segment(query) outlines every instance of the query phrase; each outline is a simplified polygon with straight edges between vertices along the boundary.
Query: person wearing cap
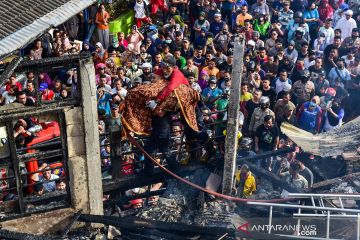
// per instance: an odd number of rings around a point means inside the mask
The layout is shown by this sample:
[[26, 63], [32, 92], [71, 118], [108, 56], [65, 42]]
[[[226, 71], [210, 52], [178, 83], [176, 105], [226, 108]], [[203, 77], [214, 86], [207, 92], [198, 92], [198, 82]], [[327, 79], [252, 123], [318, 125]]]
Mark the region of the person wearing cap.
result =
[[294, 64], [296, 61], [298, 57], [298, 52], [295, 48], [295, 42], [292, 40], [291, 40], [288, 45], [288, 46], [285, 50], [285, 56]]
[[223, 92], [219, 87], [218, 89], [217, 81], [216, 77], [213, 76], [209, 78], [208, 85], [209, 83], [208, 87], [205, 88], [202, 93], [203, 100], [206, 105], [209, 109], [213, 109], [216, 100], [217, 100], [222, 96]]
[[195, 40], [193, 46], [197, 49], [201, 48], [202, 49], [206, 46], [208, 39], [208, 35], [206, 29], [201, 29], [200, 34]]
[[190, 39], [188, 37], [184, 37], [182, 40], [181, 55], [182, 56], [186, 59], [193, 57], [194, 53], [194, 49], [190, 44]]
[[311, 100], [306, 102], [302, 104], [297, 114], [297, 118], [299, 125], [300, 128], [311, 133], [319, 133], [321, 129], [322, 115], [322, 111], [320, 105], [319, 107], [320, 102], [320, 98], [318, 96], [314, 96]]
[[187, 80], [184, 76], [182, 72], [176, 67], [176, 61], [174, 57], [167, 57], [169, 58], [165, 58], [161, 65], [163, 76], [168, 82], [167, 86], [161, 91], [155, 100], [151, 100], [147, 103], [147, 107], [152, 110], [156, 109], [157, 104], [161, 102], [177, 87], [181, 84], [189, 85], [188, 81]]
[[247, 20], [251, 21], [253, 19], [252, 14], [251, 16], [248, 12], [248, 6], [246, 5], [242, 5], [241, 8], [241, 13], [237, 15], [236, 20], [236, 25], [239, 26], [243, 27], [245, 23], [246, 19]]
[[[291, 105], [288, 104], [284, 106], [281, 112], [277, 116], [276, 114], [277, 124], [280, 130], [280, 125], [281, 127], [282, 123], [286, 123], [290, 124], [294, 126], [298, 126], [296, 115], [295, 116], [294, 112], [296, 108], [294, 104]], [[280, 133], [281, 138], [285, 138], [287, 136], [281, 132], [281, 129], [280, 131], [281, 135]]]
[[120, 132], [122, 128], [121, 118], [121, 114], [119, 112], [119, 105], [113, 103], [112, 105], [111, 103], [111, 113], [109, 119], [109, 125], [108, 125], [111, 132]]
[[236, 191], [238, 196], [242, 198], [248, 198], [256, 192], [256, 184], [255, 177], [254, 177], [249, 169], [248, 165], [244, 164], [239, 168], [239, 166], [235, 173], [235, 185]]
[[151, 63], [143, 63], [141, 67], [142, 71], [142, 73], [139, 77], [142, 81], [143, 82], [151, 82], [152, 80], [152, 67]]
[[215, 13], [214, 16], [214, 20], [211, 24], [210, 22], [210, 27], [209, 31], [215, 36], [218, 34], [226, 23], [223, 21], [221, 19], [222, 16], [221, 13]]
[[253, 33], [253, 37], [252, 39], [255, 43], [256, 49], [258, 49], [262, 47], [264, 47], [264, 40], [263, 42], [260, 38], [260, 33], [258, 31], [254, 31]]
[[195, 22], [193, 28], [195, 32], [195, 39], [199, 36], [202, 29], [205, 29], [206, 32], [209, 31], [210, 27], [210, 24], [208, 20], [206, 20], [205, 16], [207, 15], [203, 11], [199, 13], [199, 17]]
[[341, 29], [342, 33], [341, 35], [342, 39], [344, 39], [350, 36], [351, 36], [352, 30], [352, 29], [357, 28], [357, 25], [356, 21], [352, 18], [353, 12], [352, 10], [347, 10], [345, 13], [345, 18], [341, 18], [336, 24], [335, 29]]
[[278, 19], [282, 26], [281, 28], [283, 32], [284, 31], [286, 27], [293, 18], [293, 14], [294, 14], [293, 10], [290, 9], [290, 1], [284, 1], [282, 5], [284, 6], [280, 9], [280, 10], [278, 14]]

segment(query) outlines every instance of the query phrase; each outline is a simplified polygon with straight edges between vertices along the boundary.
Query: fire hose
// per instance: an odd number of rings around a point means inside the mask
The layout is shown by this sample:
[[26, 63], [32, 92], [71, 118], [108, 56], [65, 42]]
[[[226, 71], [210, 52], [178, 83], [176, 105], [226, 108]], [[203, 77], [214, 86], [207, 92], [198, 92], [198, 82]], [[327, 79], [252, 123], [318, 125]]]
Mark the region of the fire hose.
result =
[[150, 154], [146, 152], [142, 146], [129, 134], [127, 136], [130, 142], [134, 145], [147, 157], [156, 165], [161, 169], [170, 175], [184, 183], [196, 189], [204, 192], [211, 195], [227, 200], [235, 202], [240, 202], [244, 203], [249, 202], [259, 202], [272, 203], [276, 203], [289, 201], [298, 200], [295, 198], [283, 198], [279, 199], [263, 200], [250, 199], [240, 198], [222, 194], [205, 188], [191, 182], [181, 177], [163, 166], [154, 159]]

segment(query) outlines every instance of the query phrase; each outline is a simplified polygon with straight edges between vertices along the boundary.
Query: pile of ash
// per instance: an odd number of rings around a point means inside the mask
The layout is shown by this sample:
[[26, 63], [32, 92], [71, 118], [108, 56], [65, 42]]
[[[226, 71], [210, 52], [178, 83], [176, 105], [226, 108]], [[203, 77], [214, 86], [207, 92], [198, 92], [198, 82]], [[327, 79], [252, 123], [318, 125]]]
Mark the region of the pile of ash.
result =
[[[217, 226], [235, 228], [239, 223], [244, 222], [236, 212], [237, 207], [235, 203], [218, 199], [213, 201], [199, 202], [199, 191], [175, 179], [171, 179], [167, 181], [167, 190], [159, 199], [156, 205], [142, 208], [135, 216], [148, 219], [171, 222], [179, 222], [187, 224], [192, 224], [200, 226]], [[186, 179], [201, 186], [205, 186], [208, 177], [210, 172], [207, 168], [198, 169], [186, 177]]]

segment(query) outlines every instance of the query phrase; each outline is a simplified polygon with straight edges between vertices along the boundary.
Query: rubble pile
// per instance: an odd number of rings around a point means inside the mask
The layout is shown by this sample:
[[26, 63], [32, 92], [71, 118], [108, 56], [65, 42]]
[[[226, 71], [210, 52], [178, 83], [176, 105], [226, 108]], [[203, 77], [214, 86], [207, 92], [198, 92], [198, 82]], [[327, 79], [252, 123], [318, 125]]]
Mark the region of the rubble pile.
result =
[[156, 205], [154, 206], [143, 208], [136, 216], [146, 219], [147, 219], [170, 222], [180, 222], [183, 215], [184, 209], [184, 205], [180, 204], [179, 205], [175, 199], [162, 198], [161, 196], [158, 201]]
[[351, 183], [347, 182], [343, 182], [341, 183], [336, 185], [332, 185], [330, 190], [328, 191], [331, 193], [349, 193], [349, 194], [353, 193], [357, 193], [356, 189], [352, 186], [351, 187]]
[[[167, 190], [159, 199], [159, 200], [155, 206], [145, 207], [138, 212], [136, 216], [147, 219], [171, 222], [179, 222], [188, 224], [192, 224], [200, 226], [211, 226], [233, 228], [243, 221], [235, 212], [237, 206], [232, 202], [220, 200], [222, 199], [206, 202], [200, 208], [198, 199], [199, 195], [199, 191], [193, 188], [190, 188], [186, 185], [174, 179], [167, 180]], [[205, 186], [206, 180], [210, 173], [205, 167], [201, 169], [198, 169], [194, 172], [186, 177], [189, 181], [193, 182], [201, 186]]]

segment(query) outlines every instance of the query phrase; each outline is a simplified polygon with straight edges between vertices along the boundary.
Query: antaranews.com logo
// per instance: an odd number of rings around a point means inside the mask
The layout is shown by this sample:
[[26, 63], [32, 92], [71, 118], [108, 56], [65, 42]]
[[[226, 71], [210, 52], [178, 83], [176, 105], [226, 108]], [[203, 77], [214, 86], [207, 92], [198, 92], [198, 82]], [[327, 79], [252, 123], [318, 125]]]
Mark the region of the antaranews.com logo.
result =
[[[279, 239], [279, 236], [288, 235], [292, 240], [291, 236], [296, 236], [297, 239], [302, 239], [326, 238], [327, 234], [327, 225], [326, 218], [301, 218], [300, 220], [296, 218], [278, 217], [273, 218], [270, 225], [268, 217], [262, 218], [252, 218], [246, 219], [246, 221], [237, 226], [236, 237], [250, 239]], [[329, 239], [356, 239], [357, 220], [339, 219], [331, 219], [329, 230]], [[342, 234], [346, 231], [346, 235]], [[349, 229], [347, 232], [345, 228]]]

